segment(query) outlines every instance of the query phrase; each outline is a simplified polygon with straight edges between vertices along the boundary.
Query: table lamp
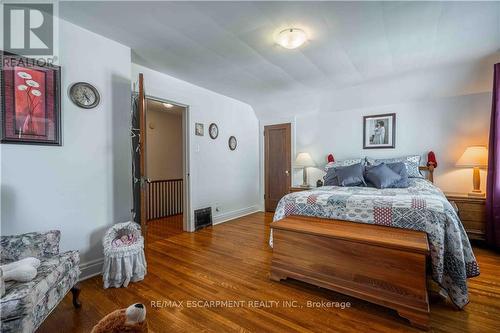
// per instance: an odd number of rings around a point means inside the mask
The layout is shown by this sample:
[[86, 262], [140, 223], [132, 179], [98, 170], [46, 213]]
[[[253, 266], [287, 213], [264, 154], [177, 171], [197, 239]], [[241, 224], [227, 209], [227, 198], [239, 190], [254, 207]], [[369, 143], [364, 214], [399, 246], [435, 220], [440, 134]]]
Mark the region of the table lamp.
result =
[[488, 152], [486, 146], [471, 146], [466, 148], [464, 152], [457, 162], [455, 166], [464, 167], [473, 167], [473, 191], [468, 193], [469, 196], [476, 197], [484, 197], [485, 193], [481, 191], [480, 186], [480, 177], [479, 168], [483, 168], [487, 167], [488, 157]]
[[295, 166], [301, 168], [303, 168], [303, 181], [302, 185], [299, 186], [303, 187], [308, 187], [310, 186], [307, 181], [307, 168], [310, 167], [316, 166], [315, 162], [314, 162], [309, 153], [302, 152], [298, 154], [295, 162]]

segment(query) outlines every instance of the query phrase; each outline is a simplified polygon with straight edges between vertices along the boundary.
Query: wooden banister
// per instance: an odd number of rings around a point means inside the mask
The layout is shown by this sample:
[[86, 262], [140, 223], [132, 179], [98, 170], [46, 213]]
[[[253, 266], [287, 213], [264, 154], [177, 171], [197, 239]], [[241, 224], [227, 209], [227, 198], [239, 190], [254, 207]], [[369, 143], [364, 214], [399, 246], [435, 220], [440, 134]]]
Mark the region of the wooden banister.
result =
[[166, 179], [162, 180], [156, 180], [148, 182], [148, 209], [147, 216], [148, 220], [151, 220], [184, 213], [183, 212], [183, 179]]

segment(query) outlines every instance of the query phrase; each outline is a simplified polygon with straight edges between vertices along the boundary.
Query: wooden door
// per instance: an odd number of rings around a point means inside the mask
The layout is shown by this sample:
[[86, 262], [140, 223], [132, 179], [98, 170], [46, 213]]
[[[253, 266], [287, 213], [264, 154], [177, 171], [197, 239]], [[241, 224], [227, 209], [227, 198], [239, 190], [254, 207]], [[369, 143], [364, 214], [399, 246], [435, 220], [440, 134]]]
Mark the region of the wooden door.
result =
[[148, 180], [146, 172], [146, 116], [147, 112], [146, 107], [147, 106], [143, 74], [139, 73], [138, 81], [135, 87], [136, 91], [133, 96], [132, 136], [133, 154], [133, 181], [134, 203], [134, 221], [140, 223], [143, 235], [146, 236], [146, 231], [148, 196], [147, 194], [148, 188], [147, 184]]
[[274, 211], [280, 199], [289, 192], [291, 184], [291, 126], [288, 122], [287, 124], [270, 125], [264, 127], [265, 159], [265, 211]]

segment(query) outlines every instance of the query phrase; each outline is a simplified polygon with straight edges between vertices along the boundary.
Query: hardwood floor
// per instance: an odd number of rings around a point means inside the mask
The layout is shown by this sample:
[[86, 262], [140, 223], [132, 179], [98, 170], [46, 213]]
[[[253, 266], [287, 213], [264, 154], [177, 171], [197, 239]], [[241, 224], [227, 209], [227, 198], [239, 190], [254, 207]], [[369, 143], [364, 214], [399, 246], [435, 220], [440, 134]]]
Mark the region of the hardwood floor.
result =
[[179, 234], [183, 234], [183, 214], [178, 215], [147, 221], [147, 233], [146, 238], [147, 242], [154, 242], [172, 237]]
[[[81, 309], [74, 310], [69, 294], [42, 325], [38, 332], [88, 332], [98, 320], [111, 311], [138, 302], [146, 304], [150, 332], [343, 332], [419, 332], [393, 311], [376, 305], [293, 280], [274, 282], [268, 278], [272, 251], [267, 244], [272, 214], [257, 213], [193, 233], [172, 232], [172, 228], [156, 225], [148, 228], [147, 258], [148, 262], [148, 273], [144, 281], [130, 284], [128, 288], [102, 290], [102, 277], [95, 277], [82, 282]], [[463, 311], [458, 311], [440, 301], [431, 303], [431, 332], [497, 332], [500, 325], [500, 255], [485, 249], [474, 247], [481, 271], [481, 276], [469, 280], [470, 302]], [[188, 306], [187, 301], [244, 301], [244, 306], [230, 308], [226, 307], [196, 308]], [[330, 307], [308, 307], [308, 302], [350, 302], [350, 308]], [[177, 306], [169, 301], [183, 301], [183, 307]], [[153, 307], [157, 302], [164, 307]]]

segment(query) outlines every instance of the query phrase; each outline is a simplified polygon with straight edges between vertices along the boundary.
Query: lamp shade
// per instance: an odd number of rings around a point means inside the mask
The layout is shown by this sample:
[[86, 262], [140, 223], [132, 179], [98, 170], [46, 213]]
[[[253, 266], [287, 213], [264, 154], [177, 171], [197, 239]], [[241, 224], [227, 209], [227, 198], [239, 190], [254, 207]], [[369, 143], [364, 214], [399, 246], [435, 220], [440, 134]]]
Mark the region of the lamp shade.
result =
[[464, 152], [457, 162], [455, 166], [464, 167], [486, 167], [488, 163], [488, 152], [486, 146], [469, 146]]
[[314, 162], [309, 153], [308, 153], [303, 152], [298, 154], [295, 162], [295, 166], [298, 167], [309, 167], [316, 166], [315, 162]]

